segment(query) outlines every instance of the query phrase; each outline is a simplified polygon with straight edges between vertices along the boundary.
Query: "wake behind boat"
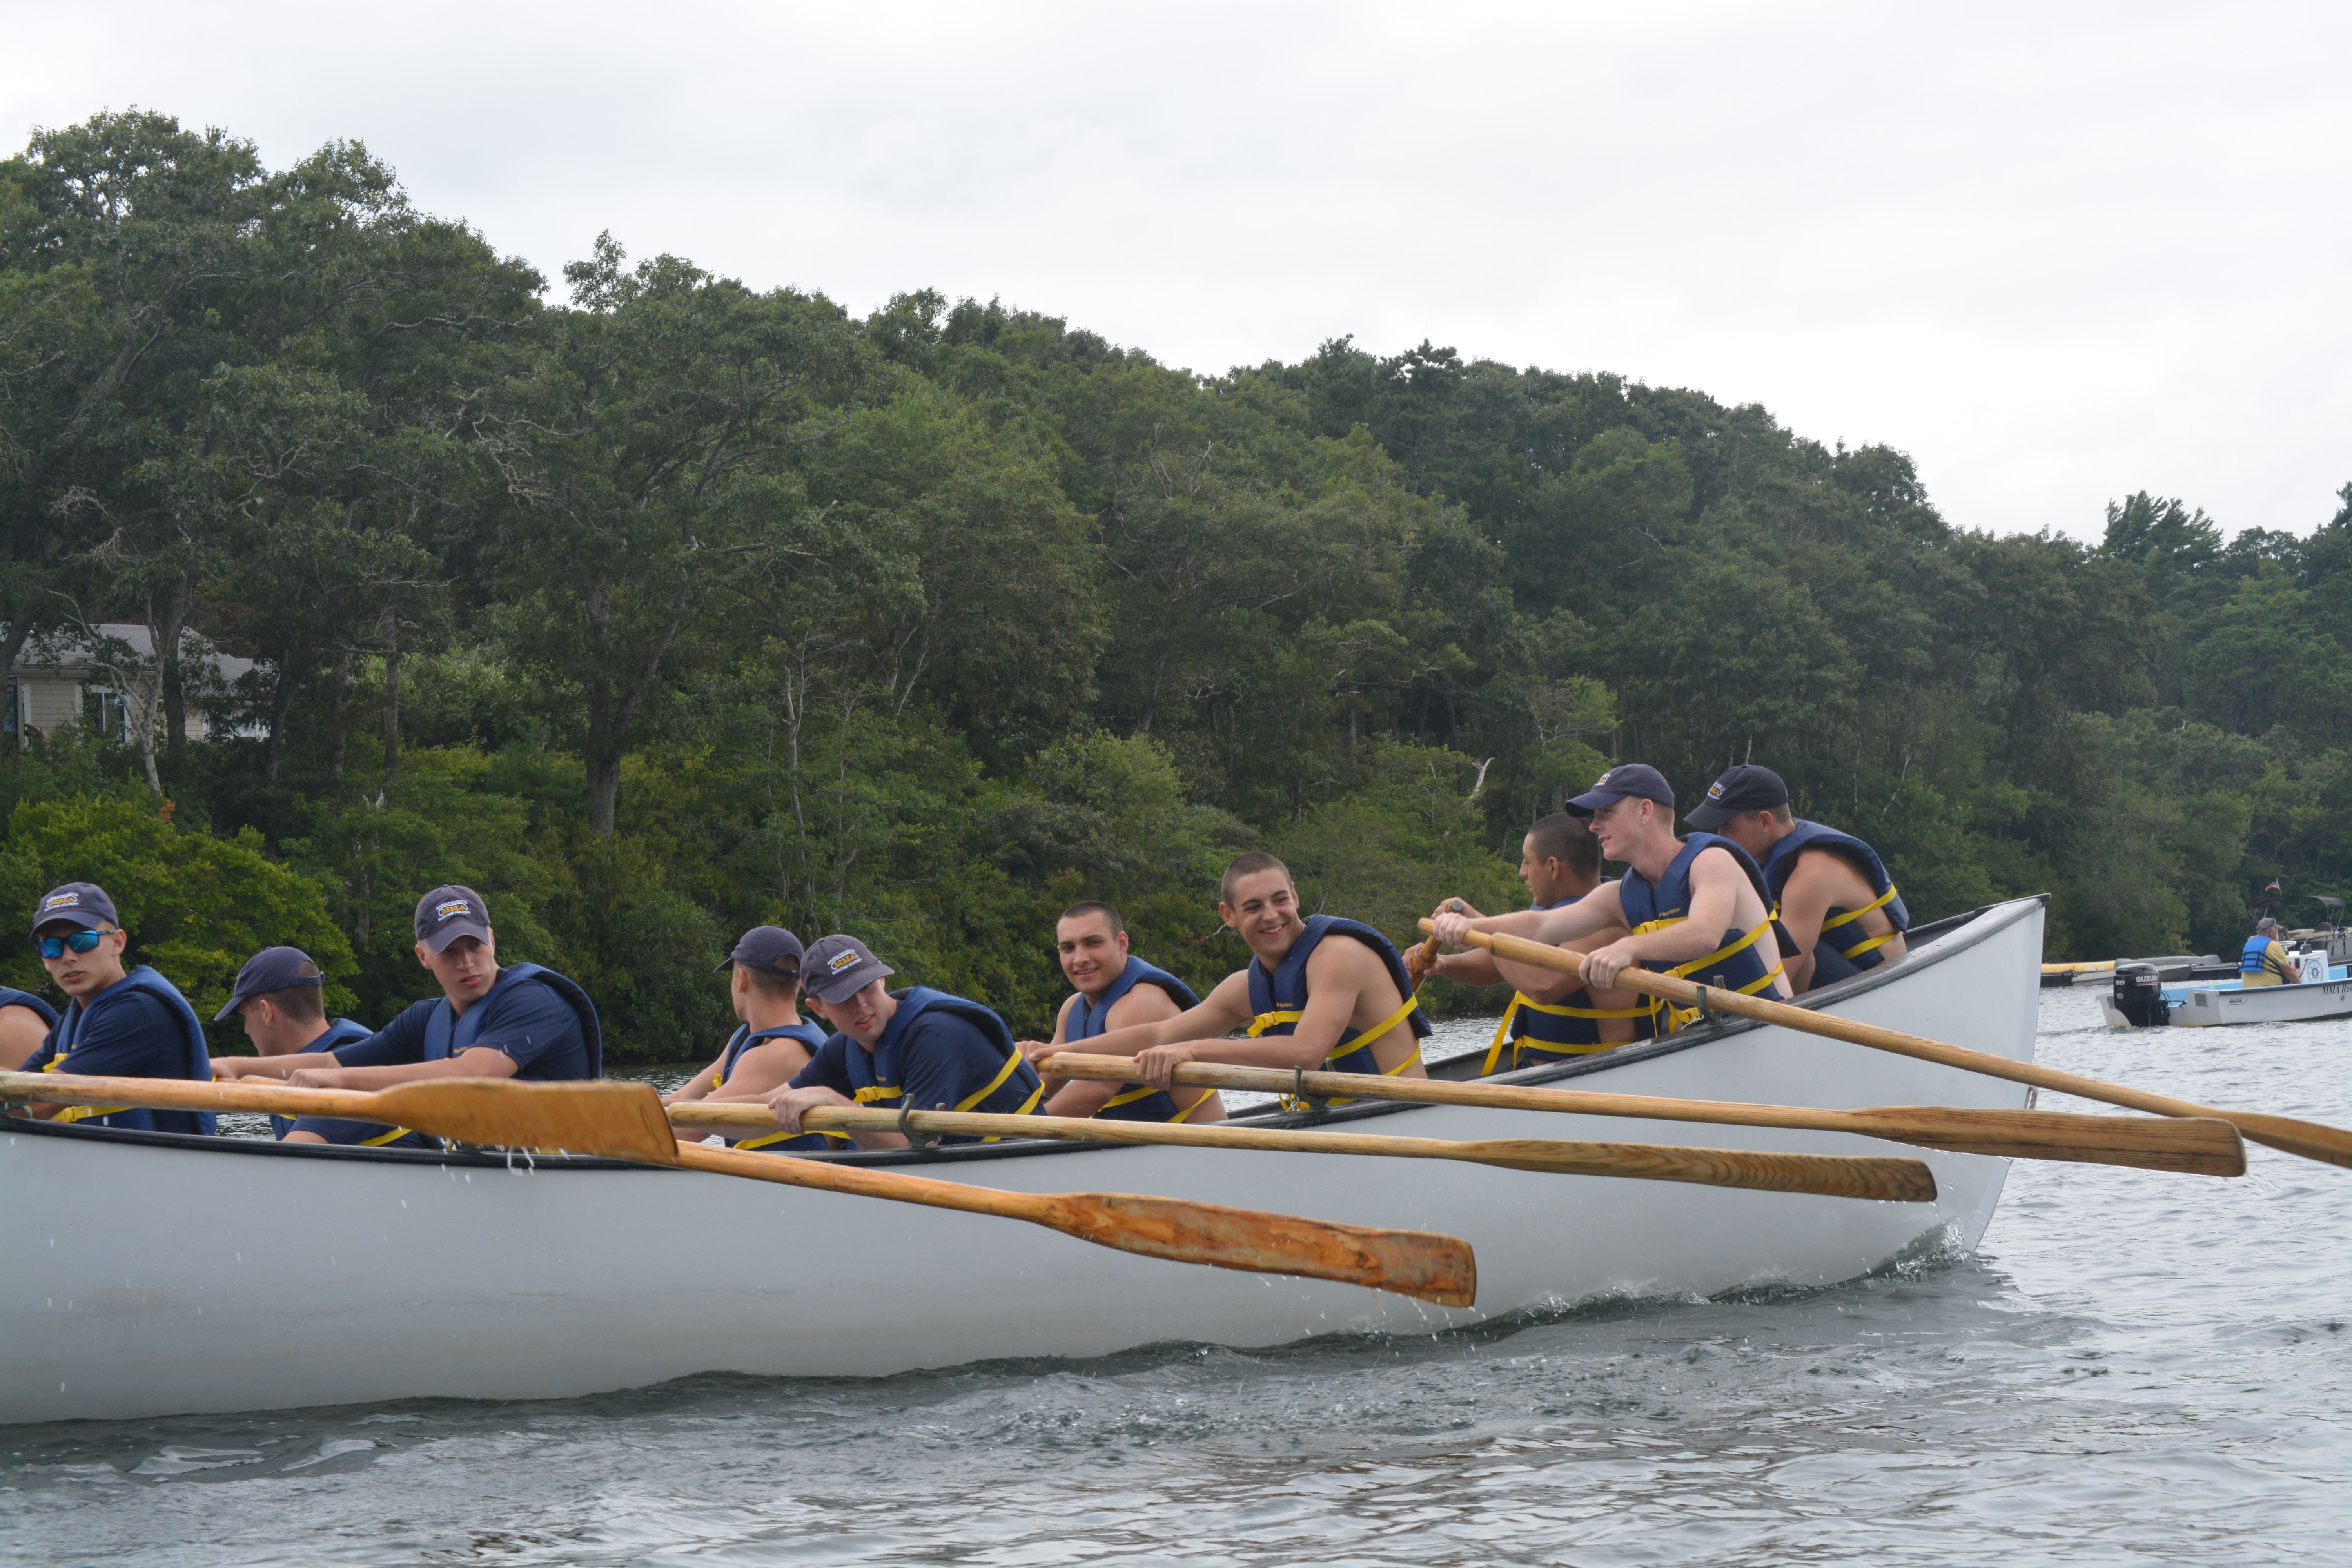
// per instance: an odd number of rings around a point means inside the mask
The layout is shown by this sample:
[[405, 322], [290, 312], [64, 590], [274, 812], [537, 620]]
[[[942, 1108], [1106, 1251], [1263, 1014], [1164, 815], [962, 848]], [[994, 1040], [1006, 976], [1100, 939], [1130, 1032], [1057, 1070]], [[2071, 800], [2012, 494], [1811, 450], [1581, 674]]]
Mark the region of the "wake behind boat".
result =
[[[0, 1160], [18, 1193], [75, 1192], [108, 1226], [76, 1225], [58, 1205], [12, 1205], [0, 1240], [21, 1263], [0, 1287], [0, 1329], [18, 1351], [0, 1374], [0, 1418], [14, 1422], [328, 1405], [412, 1396], [561, 1397], [719, 1371], [785, 1375], [882, 1373], [1008, 1356], [1092, 1355], [1167, 1340], [1265, 1346], [1337, 1331], [1427, 1332], [1523, 1310], [1617, 1295], [1713, 1294], [1765, 1282], [1822, 1287], [1865, 1274], [1923, 1245], [1972, 1250], [1990, 1220], [2009, 1163], [1837, 1134], [1369, 1101], [1318, 1113], [1249, 1116], [1252, 1125], [1335, 1125], [1425, 1137], [1632, 1140], [1811, 1153], [1905, 1153], [1927, 1160], [1938, 1187], [1935, 1203], [1903, 1204], [1291, 1153], [1013, 1142], [953, 1149], [806, 1156], [1022, 1193], [1129, 1191], [1465, 1237], [1479, 1256], [1478, 1307], [1451, 1311], [1355, 1287], [1181, 1267], [1083, 1247], [1036, 1228], [612, 1161], [255, 1142], [26, 1121], [0, 1133]], [[2028, 1096], [2017, 1084], [1757, 1023], [1728, 1019], [1637, 1045], [1503, 1075], [1494, 1081], [1831, 1109], [1908, 1104], [2017, 1110]], [[2030, 898], [1916, 929], [1909, 956], [1806, 995], [1803, 1005], [2024, 1062], [2033, 1056], [2042, 900]], [[292, 1183], [317, 1225], [275, 1219]], [[1439, 1065], [1433, 1077], [1469, 1078], [1475, 1057]]]

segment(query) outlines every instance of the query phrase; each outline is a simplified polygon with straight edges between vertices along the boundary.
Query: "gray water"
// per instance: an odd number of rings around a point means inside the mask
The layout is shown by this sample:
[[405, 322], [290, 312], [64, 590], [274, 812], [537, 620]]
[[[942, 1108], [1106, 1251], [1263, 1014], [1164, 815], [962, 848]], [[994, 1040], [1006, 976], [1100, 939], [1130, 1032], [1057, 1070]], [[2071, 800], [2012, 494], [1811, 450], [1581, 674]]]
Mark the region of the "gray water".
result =
[[[2351, 1561], [2352, 1173], [2254, 1148], [2248, 1177], [2235, 1181], [2021, 1163], [1978, 1256], [1924, 1259], [1830, 1290], [1606, 1302], [1430, 1338], [1339, 1338], [1269, 1352], [1178, 1343], [1095, 1361], [1003, 1363], [880, 1379], [830, 1381], [706, 1376], [627, 1394], [540, 1404], [424, 1401], [302, 1412], [0, 1429], [0, 1558], [44, 1563], [2265, 1563]], [[2194, 1031], [2106, 1031], [2083, 989], [2043, 994], [2042, 1061], [2204, 1101], [2352, 1124], [2352, 1028], [2344, 1022]], [[1453, 1026], [1441, 1044], [1485, 1043], [1477, 1024]]]

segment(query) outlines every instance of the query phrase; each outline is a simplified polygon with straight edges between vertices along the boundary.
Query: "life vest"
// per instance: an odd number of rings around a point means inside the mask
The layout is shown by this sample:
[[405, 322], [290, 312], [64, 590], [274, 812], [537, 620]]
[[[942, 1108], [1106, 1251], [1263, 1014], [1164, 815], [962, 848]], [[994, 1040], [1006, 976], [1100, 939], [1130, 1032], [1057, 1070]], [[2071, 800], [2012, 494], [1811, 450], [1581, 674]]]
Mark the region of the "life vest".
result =
[[[1895, 887], [1876, 852], [1865, 841], [1813, 821], [1799, 819], [1792, 831], [1774, 844], [1762, 867], [1771, 894], [1767, 905], [1778, 918], [1781, 895], [1806, 848], [1835, 850], [1862, 872], [1875, 896], [1872, 902], [1852, 911], [1832, 905], [1824, 920], [1812, 954], [1815, 962], [1811, 984], [1814, 989], [1884, 963], [1885, 956], [1877, 950], [1908, 930], [1910, 918]], [[1872, 910], [1883, 909], [1893, 928], [1889, 934], [1867, 938], [1855, 922]]]
[[[1121, 973], [1098, 1000], [1091, 1001], [1082, 994], [1075, 998], [1066, 1020], [1065, 1041], [1073, 1046], [1106, 1033], [1108, 1016], [1114, 1005], [1139, 984], [1156, 984], [1184, 1011], [1201, 1005], [1199, 997], [1183, 981], [1130, 953]], [[1122, 1085], [1095, 1114], [1097, 1119], [1181, 1123], [1199, 1109], [1215, 1089], [1186, 1088], [1189, 1102], [1181, 1109], [1171, 1092], [1131, 1083]]]
[[[805, 1021], [753, 1032], [747, 1025], [740, 1025], [725, 1047], [709, 1091], [713, 1095], [725, 1084], [743, 1053], [767, 1040], [786, 1037], [803, 1045], [813, 1054], [823, 1046], [828, 1035], [822, 1026]], [[732, 1141], [732, 1147], [742, 1150], [769, 1149], [779, 1152], [851, 1146], [851, 1135], [840, 1132], [810, 1132], [798, 1135], [777, 1132]]]
[[2288, 973], [2270, 960], [2268, 949], [2275, 938], [2255, 934], [2245, 940], [2239, 964], [2242, 985], [2285, 983]]
[[[1314, 950], [1328, 935], [1344, 935], [1362, 942], [1381, 957], [1404, 1003], [1399, 1010], [1366, 1032], [1346, 1027], [1323, 1065], [1323, 1069], [1381, 1076], [1400, 1076], [1418, 1059], [1417, 1051], [1383, 1074], [1374, 1062], [1370, 1046], [1402, 1023], [1408, 1023], [1416, 1041], [1428, 1036], [1433, 1028], [1420, 1014], [1412, 983], [1399, 953], [1384, 935], [1370, 926], [1340, 917], [1320, 914], [1304, 920], [1305, 930], [1272, 973], [1254, 955], [1247, 971], [1249, 997], [1254, 1017], [1246, 1031], [1249, 1037], [1293, 1034], [1307, 1003], [1307, 962]], [[1344, 1100], [1332, 1100], [1333, 1105], [1351, 1102]]]
[[[975, 1026], [1005, 1059], [994, 1075], [950, 1108], [955, 1110], [1021, 1115], [1032, 1112], [1043, 1098], [1043, 1081], [1024, 1058], [1002, 1017], [982, 1005], [928, 987], [917, 986], [892, 994], [898, 1005], [884, 1039], [870, 1052], [853, 1042], [843, 1057], [858, 1106], [895, 1110], [904, 1094], [898, 1052], [918, 1017], [936, 1009]], [[959, 1137], [945, 1142], [968, 1142]]]
[[578, 1015], [589, 1059], [588, 1079], [602, 1078], [601, 1031], [595, 1009], [583, 990], [572, 980], [542, 966], [527, 963], [503, 967], [492, 987], [460, 1017], [445, 996], [426, 1019], [422, 1060], [430, 1061], [451, 1059], [473, 1046], [479, 1034], [490, 1000], [510, 985], [536, 979], [556, 992]]
[[[1770, 912], [1773, 901], [1760, 868], [1740, 846], [1717, 834], [1692, 832], [1655, 886], [1630, 866], [1620, 882], [1619, 900], [1627, 925], [1638, 935], [1686, 921], [1690, 898], [1689, 874], [1692, 864], [1706, 848], [1719, 847], [1728, 852], [1756, 891], [1767, 917], [1752, 930], [1727, 929], [1719, 949], [1664, 972], [1752, 995], [1769, 990], [1782, 969], [1776, 941], [1769, 967], [1756, 947], [1774, 927]], [[1696, 1009], [1668, 1009], [1662, 999], [1652, 998], [1645, 1010], [1663, 1018], [1665, 1033], [1684, 1026], [1697, 1017]]]
[[[331, 1144], [376, 1147], [390, 1146], [439, 1148], [439, 1141], [404, 1129], [353, 1119], [310, 1117], [299, 1120], [310, 1123], [304, 1130], [320, 1135]], [[347, 1018], [334, 1020], [323, 1035], [299, 1054], [322, 1054], [371, 1038], [375, 1031]], [[269, 1119], [275, 1137], [282, 1141], [298, 1126], [298, 1119], [272, 1115]]]
[[[51, 1031], [49, 1041], [56, 1054], [42, 1068], [43, 1072], [73, 1072], [69, 1054], [88, 1032], [90, 1019], [126, 987], [143, 992], [162, 1002], [176, 1026], [178, 1072], [142, 1075], [210, 1082], [213, 1075], [202, 1025], [181, 992], [150, 965], [131, 970], [124, 980], [100, 992], [88, 1009], [76, 998]], [[90, 1121], [112, 1128], [213, 1135], [216, 1131], [216, 1113], [126, 1107], [69, 1106], [60, 1110], [54, 1120], [59, 1122]]]
[[[1479, 1076], [1491, 1076], [1496, 1071], [1507, 1045], [1512, 1053], [1508, 1070], [1516, 1070], [1528, 1054], [1544, 1057], [1596, 1054], [1625, 1042], [1602, 1041], [1599, 1032], [1599, 1020], [1613, 1018], [1635, 1019], [1635, 1039], [1654, 1034], [1652, 1007], [1644, 1005], [1621, 1009], [1596, 1008], [1589, 991], [1580, 988], [1555, 1003], [1540, 1003], [1516, 990], [1498, 1025]], [[1572, 906], [1588, 894], [1530, 908], [1554, 910]]]
[[11, 1006], [22, 1006], [33, 1012], [53, 1029], [58, 1021], [58, 1016], [52, 1006], [37, 995], [0, 985], [0, 1009]]

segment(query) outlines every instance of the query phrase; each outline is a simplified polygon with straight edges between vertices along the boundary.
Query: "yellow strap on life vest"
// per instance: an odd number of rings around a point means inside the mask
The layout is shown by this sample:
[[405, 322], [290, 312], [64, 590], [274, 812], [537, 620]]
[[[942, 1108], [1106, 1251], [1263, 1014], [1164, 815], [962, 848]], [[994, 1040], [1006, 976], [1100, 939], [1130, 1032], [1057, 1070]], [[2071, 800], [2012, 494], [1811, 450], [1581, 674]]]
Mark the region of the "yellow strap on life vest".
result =
[[856, 1089], [854, 1097], [858, 1105], [866, 1105], [877, 1101], [902, 1097], [904, 1091], [902, 1087], [874, 1085]]
[[[61, 1109], [52, 1120], [56, 1122], [68, 1123], [131, 1110], [135, 1108], [127, 1105], [111, 1107], [95, 1106], [71, 1106]], [[62, 1053], [40, 1068], [45, 1073], [58, 1072], [64, 1069], [68, 1053]]]
[[[1112, 1098], [1093, 1115], [1097, 1117], [1108, 1110], [1138, 1101], [1160, 1091], [1147, 1087], [1140, 1087]], [[1204, 1089], [1191, 1104], [1167, 1120], [1172, 1124], [1184, 1121], [1217, 1091], [1213, 1089]]]
[[[1007, 1057], [1003, 1066], [988, 1084], [959, 1102], [955, 1108], [959, 1111], [970, 1111], [1004, 1083], [1025, 1059], [1017, 1048]], [[1032, 1111], [1043, 1098], [1044, 1089], [1042, 1076], [1038, 1087], [1011, 1115], [1025, 1115]], [[1002, 1134], [982, 1139], [983, 1142], [1000, 1141]]]
[[1602, 1019], [1632, 1019], [1650, 1016], [1654, 1009], [1648, 1005], [1619, 1009], [1580, 1008], [1562, 1005], [1542, 1004], [1516, 991], [1500, 1021], [1478, 1077], [1493, 1076], [1506, 1044], [1513, 1046], [1512, 1068], [1518, 1067], [1517, 1055], [1522, 1047], [1550, 1055], [1571, 1054], [1596, 1054], [1627, 1042], [1600, 1042], [1589, 1045], [1534, 1040], [1510, 1041], [1509, 1028], [1520, 1006], [1552, 1016]]
[[1891, 902], [1898, 894], [1899, 889], [1890, 882], [1889, 889], [1872, 902], [1855, 910], [1823, 921], [1821, 929], [1823, 932], [1857, 920], [1870, 911], [1880, 909]]
[[[1770, 928], [1771, 921], [1769, 914], [1767, 920], [1730, 944], [1713, 952], [1670, 969], [1666, 973], [1674, 977], [1687, 978], [1696, 971], [1736, 954], [1757, 942]], [[1748, 987], [1741, 987], [1743, 994], [1748, 993]], [[1779, 973], [1777, 964], [1774, 973]]]
[[1417, 1008], [1418, 999], [1416, 994], [1408, 996], [1403, 1005], [1375, 1026], [1360, 1034], [1357, 1038], [1329, 1055], [1326, 1061], [1336, 1061], [1359, 1050], [1366, 1048], [1403, 1022]]
[[362, 1140], [359, 1146], [367, 1147], [374, 1147], [387, 1144], [409, 1133], [412, 1130], [405, 1127], [394, 1127], [383, 1134]]
[[[804, 1134], [779, 1132], [737, 1142], [732, 1147], [742, 1150], [756, 1150]], [[819, 1131], [816, 1135], [845, 1143], [853, 1142], [851, 1134], [829, 1131]]]
[[1256, 1038], [1273, 1027], [1285, 1023], [1297, 1023], [1303, 1016], [1303, 1010], [1286, 1010], [1265, 1013], [1255, 1016], [1245, 1031], [1247, 1037]]

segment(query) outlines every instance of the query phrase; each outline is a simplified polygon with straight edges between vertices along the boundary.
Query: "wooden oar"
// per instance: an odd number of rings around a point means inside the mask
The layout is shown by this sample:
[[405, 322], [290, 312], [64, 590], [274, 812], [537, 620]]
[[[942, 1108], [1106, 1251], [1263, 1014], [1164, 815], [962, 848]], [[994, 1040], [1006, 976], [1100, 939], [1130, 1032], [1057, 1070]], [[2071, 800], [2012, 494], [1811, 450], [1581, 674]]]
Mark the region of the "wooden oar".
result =
[[[1933, 1202], [1937, 1193], [1932, 1174], [1921, 1162], [1899, 1157], [1811, 1155], [1644, 1144], [1525, 1140], [1456, 1141], [1297, 1130], [943, 1111], [909, 1111], [906, 1126], [918, 1133], [994, 1137], [1041, 1137], [1108, 1142], [1461, 1161], [1542, 1173], [1625, 1177], [1889, 1201]], [[773, 1128], [773, 1120], [758, 1105], [672, 1105], [671, 1119], [682, 1125], [727, 1129]], [[804, 1113], [802, 1125], [813, 1131], [899, 1131], [899, 1113], [824, 1108]]]
[[[1467, 1241], [1437, 1233], [1365, 1227], [1203, 1203], [1116, 1193], [1022, 1194], [771, 1153], [696, 1145], [678, 1146], [677, 1161], [688, 1169], [1026, 1221], [1101, 1246], [1147, 1256], [1233, 1269], [1341, 1280], [1457, 1308], [1475, 1303], [1475, 1258]], [[872, 1113], [895, 1131], [895, 1113]], [[761, 1110], [760, 1123], [772, 1131], [773, 1120]], [[725, 1109], [679, 1106], [673, 1110]]]
[[[1177, 1085], [1297, 1094], [1844, 1132], [1966, 1153], [2101, 1163], [2233, 1177], [2245, 1172], [2244, 1146], [2233, 1126], [2211, 1118], [2113, 1117], [1937, 1107], [1882, 1107], [1845, 1111], [1478, 1083], [1190, 1063], [1175, 1068]], [[1061, 1052], [1035, 1065], [1056, 1077], [1124, 1082], [1135, 1070], [1129, 1059]]]
[[[2297, 1119], [2219, 1109], [2011, 1059], [1822, 1013], [1630, 967], [1612, 984], [1708, 1009], [2115, 1105], [2169, 1117], [2209, 1118], [2230, 1122], [2248, 1140], [2317, 1161], [2352, 1167], [2352, 1131]], [[1581, 976], [1581, 957], [1577, 954], [1513, 936], [1471, 931], [1468, 940], [1506, 958]]]
[[1474, 1303], [1475, 1259], [1467, 1243], [1449, 1236], [1348, 1226], [1178, 1200], [1113, 1194], [1024, 1194], [997, 1193], [901, 1174], [679, 1144], [651, 1085], [607, 1080], [541, 1084], [504, 1079], [426, 1079], [370, 1093], [229, 1082], [0, 1073], [0, 1099], [47, 1102], [329, 1116], [407, 1126], [462, 1142], [505, 1147], [548, 1148], [754, 1178], [841, 1193], [1025, 1219], [1100, 1245], [1175, 1261], [1349, 1281], [1455, 1307]]
[[0, 1098], [63, 1104], [150, 1107], [203, 1111], [244, 1110], [289, 1117], [321, 1116], [403, 1126], [462, 1142], [527, 1149], [555, 1149], [666, 1165], [677, 1163], [676, 1141], [651, 1085], [610, 1080], [546, 1083], [486, 1079], [431, 1079], [374, 1091], [310, 1089], [239, 1080], [211, 1081], [32, 1073], [0, 1073]]

